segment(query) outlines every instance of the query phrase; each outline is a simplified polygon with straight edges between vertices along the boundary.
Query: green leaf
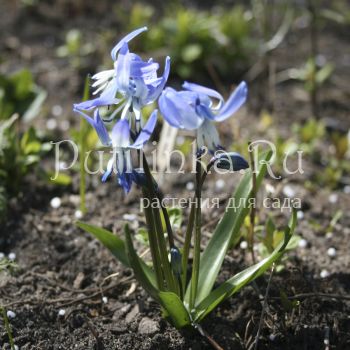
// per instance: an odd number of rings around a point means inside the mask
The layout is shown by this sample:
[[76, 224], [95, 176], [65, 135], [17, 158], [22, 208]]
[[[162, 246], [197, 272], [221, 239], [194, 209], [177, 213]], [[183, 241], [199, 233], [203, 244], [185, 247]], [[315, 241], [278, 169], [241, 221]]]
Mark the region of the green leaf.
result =
[[[155, 277], [153, 271], [149, 270], [147, 272], [145, 268], [146, 264], [142, 265], [142, 260], [138, 256], [133, 246], [130, 231], [128, 225], [124, 225], [124, 229], [126, 240], [126, 251], [129, 263], [133, 270], [136, 278], [142, 286], [155, 300], [160, 301], [159, 296], [159, 291], [156, 287], [155, 281]], [[150, 271], [153, 273], [151, 274], [148, 273]]]
[[162, 305], [165, 309], [169, 315], [171, 319], [173, 324], [177, 329], [182, 328], [191, 324], [190, 316], [183, 303], [180, 299], [175, 293], [171, 292], [166, 292], [162, 291], [158, 294]]
[[175, 207], [167, 209], [169, 217], [170, 223], [173, 229], [179, 229], [181, 228], [182, 220], [182, 212], [181, 208]]
[[296, 210], [293, 210], [292, 216], [289, 224], [284, 231], [284, 239], [269, 257], [237, 274], [222, 284], [208, 295], [196, 308], [195, 316], [194, 318], [195, 322], [199, 322], [209, 313], [222, 302], [237, 292], [243, 287], [261, 275], [276, 261], [282, 256], [294, 231], [296, 224]]
[[[221, 267], [230, 244], [234, 245], [240, 237], [240, 229], [245, 218], [249, 211], [248, 199], [252, 197], [252, 172], [248, 171], [244, 176], [238, 186], [233, 197], [236, 204], [241, 203], [240, 200], [245, 200], [245, 205], [240, 205], [239, 208], [227, 207], [224, 216], [218, 224], [206, 248], [201, 257], [200, 266], [198, 286], [197, 303], [201, 302], [210, 292], [214, 284]], [[267, 163], [272, 155], [272, 151], [261, 154], [257, 163], [257, 179], [256, 184], [258, 189], [267, 170]], [[190, 293], [190, 283], [186, 292], [185, 300], [188, 301]]]
[[[101, 242], [106, 248], [110, 250], [113, 255], [123, 264], [127, 267], [133, 267], [128, 256], [127, 248], [125, 243], [122, 239], [115, 235], [111, 232], [105, 229], [89, 224], [78, 221], [77, 220], [76, 225], [87, 232], [91, 234]], [[142, 260], [136, 255], [138, 260], [138, 262], [142, 269], [144, 274], [153, 286], [156, 286], [155, 277], [153, 270]]]
[[91, 234], [101, 242], [105, 247], [109, 249], [114, 256], [127, 267], [131, 267], [130, 266], [126, 253], [126, 249], [124, 241], [115, 235], [111, 232], [102, 228], [89, 224], [78, 221], [76, 224], [77, 226]]

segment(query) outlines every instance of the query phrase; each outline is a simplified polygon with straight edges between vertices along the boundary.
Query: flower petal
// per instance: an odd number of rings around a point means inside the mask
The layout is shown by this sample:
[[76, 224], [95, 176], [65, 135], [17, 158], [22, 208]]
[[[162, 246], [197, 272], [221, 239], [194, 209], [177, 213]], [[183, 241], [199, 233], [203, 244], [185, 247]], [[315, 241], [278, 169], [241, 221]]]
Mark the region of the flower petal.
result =
[[112, 144], [114, 148], [126, 148], [130, 146], [130, 131], [129, 122], [125, 119], [120, 119], [114, 126], [112, 130], [112, 134], [111, 136], [112, 140]]
[[105, 182], [111, 174], [113, 170], [115, 161], [115, 157], [113, 156], [108, 162], [106, 171], [105, 172], [102, 177], [102, 182]]
[[247, 98], [248, 88], [247, 89], [247, 85], [244, 81], [239, 84], [239, 85], [234, 91], [219, 112], [217, 116], [216, 114], [215, 120], [219, 122], [224, 120], [228, 118], [234, 114], [245, 102]]
[[218, 133], [213, 123], [206, 119], [200, 127], [197, 132], [197, 142], [198, 146], [197, 147], [199, 148], [204, 145], [206, 145], [211, 153], [215, 152], [219, 147], [220, 149], [220, 141]]
[[170, 58], [171, 57], [167, 56], [165, 62], [164, 70], [163, 75], [161, 78], [156, 80], [156, 84], [149, 83], [147, 86], [149, 90], [147, 97], [143, 102], [144, 105], [148, 104], [156, 100], [159, 96], [163, 90], [168, 79], [170, 71]]
[[[196, 129], [202, 124], [204, 119], [196, 113], [194, 106], [195, 102], [196, 101], [188, 100], [184, 97], [185, 92], [178, 92], [175, 90], [170, 88], [166, 88], [159, 99], [158, 103], [162, 114], [166, 121], [173, 127], [178, 128], [192, 130]], [[191, 104], [192, 101], [193, 107]], [[191, 92], [188, 93], [192, 94]]]
[[157, 120], [157, 110], [154, 110], [148, 120], [144, 127], [141, 131], [133, 145], [129, 147], [138, 149], [142, 148], [144, 144], [148, 141], [151, 136], [156, 124]]
[[221, 94], [214, 90], [197, 84], [185, 81], [182, 86], [184, 89], [202, 94], [218, 99], [220, 105], [222, 104], [224, 100]]
[[112, 59], [115, 61], [118, 52], [124, 44], [124, 43], [128, 43], [130, 41], [138, 35], [143, 32], [149, 29], [147, 27], [143, 27], [138, 29], [137, 29], [127, 35], [116, 44], [116, 46], [112, 49], [111, 54]]
[[106, 146], [110, 145], [111, 141], [106, 128], [99, 114], [99, 112], [97, 108], [94, 113], [94, 118], [92, 118], [79, 109], [74, 108], [73, 111], [78, 113], [83, 116], [84, 119], [95, 129], [102, 144]]
[[124, 43], [124, 44], [120, 50], [117, 61], [115, 63], [116, 74], [116, 78], [118, 89], [118, 90], [127, 91], [129, 87], [130, 71], [131, 60], [127, 43]]
[[224, 169], [232, 171], [237, 171], [249, 168], [249, 164], [248, 163], [239, 153], [233, 152], [226, 152], [220, 151], [219, 154], [215, 154], [214, 160], [217, 168]]

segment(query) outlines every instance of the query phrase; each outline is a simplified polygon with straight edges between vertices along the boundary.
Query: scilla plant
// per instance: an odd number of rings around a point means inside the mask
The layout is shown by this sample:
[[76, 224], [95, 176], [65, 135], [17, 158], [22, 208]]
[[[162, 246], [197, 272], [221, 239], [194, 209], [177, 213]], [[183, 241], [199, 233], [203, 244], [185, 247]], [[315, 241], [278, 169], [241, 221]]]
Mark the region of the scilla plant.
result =
[[[114, 64], [114, 69], [100, 72], [93, 76], [96, 98], [74, 105], [74, 110], [84, 117], [95, 129], [103, 145], [110, 147], [113, 151], [101, 181], [105, 181], [114, 173], [127, 194], [135, 183], [151, 205], [143, 207], [148, 230], [151, 261], [146, 261], [140, 257], [135, 249], [133, 235], [127, 224], [124, 228], [124, 239], [102, 228], [81, 222], [76, 224], [99, 239], [121, 263], [134, 271], [135, 277], [146, 291], [161, 305], [164, 315], [177, 329], [188, 326], [200, 329], [199, 323], [220, 304], [267, 270], [284, 252], [295, 226], [295, 213], [284, 232], [284, 239], [268, 257], [227, 280], [219, 286], [214, 286], [228, 249], [240, 238], [240, 229], [249, 211], [248, 201], [253, 197], [252, 172], [244, 158], [236, 152], [224, 152], [214, 123], [225, 120], [237, 111], [246, 101], [247, 87], [245, 82], [241, 82], [226, 102], [217, 91], [192, 83], [184, 83], [182, 92], [165, 86], [170, 70], [170, 58], [166, 56], [163, 76], [157, 76], [159, 64], [151, 59], [145, 61], [139, 56], [129, 51], [128, 42], [148, 28], [141, 28], [124, 37], [113, 49], [111, 54]], [[161, 112], [165, 120], [173, 127], [197, 131], [197, 142], [195, 185], [183, 247], [176, 246], [172, 225], [168, 211], [163, 202], [163, 194], [150, 170], [143, 148], [155, 128], [158, 113], [155, 109], [144, 124], [141, 109], [157, 100]], [[224, 215], [218, 224], [205, 248], [201, 254], [201, 204], [202, 188], [208, 174], [215, 169], [231, 172], [247, 169], [236, 189], [233, 200], [241, 205], [227, 207]], [[267, 161], [271, 158], [271, 153], [262, 153], [257, 164], [255, 183], [257, 189], [260, 185], [267, 170]], [[138, 165], [133, 164], [131, 153], [138, 154]]]

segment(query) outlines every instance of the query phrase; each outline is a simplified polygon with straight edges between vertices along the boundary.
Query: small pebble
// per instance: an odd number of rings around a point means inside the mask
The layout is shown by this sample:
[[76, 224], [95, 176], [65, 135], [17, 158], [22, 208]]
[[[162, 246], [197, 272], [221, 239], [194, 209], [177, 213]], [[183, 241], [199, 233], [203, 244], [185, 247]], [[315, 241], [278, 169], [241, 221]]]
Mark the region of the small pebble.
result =
[[64, 309], [60, 309], [58, 313], [59, 316], [61, 317], [65, 316], [66, 311]]
[[248, 242], [246, 241], [242, 241], [240, 244], [240, 248], [244, 250], [248, 248]]
[[308, 243], [305, 239], [300, 239], [298, 243], [298, 245], [299, 247], [304, 249], [305, 248], [307, 247]]
[[327, 278], [330, 274], [326, 269], [323, 269], [320, 274], [320, 277], [323, 278]]
[[59, 169], [62, 170], [66, 170], [67, 168], [67, 163], [64, 161], [60, 161], [59, 164]]
[[291, 198], [295, 196], [295, 191], [291, 186], [287, 185], [285, 186], [284, 186], [283, 190], [283, 194], [286, 195], [286, 196]]
[[55, 118], [51, 118], [47, 120], [46, 124], [46, 128], [49, 130], [53, 130], [57, 128], [57, 120]]
[[124, 214], [123, 216], [123, 220], [132, 221], [136, 220], [137, 218], [135, 214]]
[[331, 239], [333, 236], [333, 232], [327, 232], [326, 234], [326, 238], [329, 239]]
[[10, 319], [14, 319], [16, 317], [16, 313], [10, 310], [8, 310], [7, 313], [7, 317]]
[[329, 197], [329, 202], [332, 203], [336, 203], [338, 200], [338, 195], [334, 193], [332, 193]]
[[63, 111], [62, 107], [59, 105], [55, 105], [51, 108], [53, 109], [51, 110], [53, 115], [57, 117], [61, 115]]
[[336, 257], [337, 253], [336, 249], [334, 247], [330, 247], [327, 251], [327, 255], [332, 258]]
[[70, 122], [67, 120], [63, 120], [60, 124], [60, 128], [64, 131], [65, 131], [69, 130], [70, 126]]
[[215, 183], [215, 185], [216, 189], [220, 190], [224, 188], [225, 186], [225, 181], [222, 179], [218, 179]]
[[276, 335], [274, 334], [270, 334], [269, 337], [270, 341], [274, 341], [276, 339]]
[[265, 185], [265, 187], [266, 191], [271, 194], [275, 193], [275, 191], [276, 191], [274, 186], [268, 183]]
[[77, 219], [81, 219], [83, 216], [83, 214], [81, 210], [76, 210], [74, 214], [75, 218]]
[[102, 300], [104, 304], [107, 304], [108, 303], [108, 299], [105, 295], [103, 298], [102, 296]]
[[304, 212], [300, 210], [298, 211], [297, 212], [297, 218], [301, 220], [302, 219], [304, 218]]
[[9, 252], [8, 258], [9, 260], [14, 261], [16, 258], [16, 254], [12, 252], [10, 254]]
[[345, 194], [350, 194], [350, 186], [348, 185], [346, 186], [345, 186], [343, 190]]
[[192, 191], [194, 188], [194, 183], [193, 182], [189, 182], [186, 184], [186, 188], [188, 191]]
[[14, 350], [19, 350], [19, 346], [18, 345], [14, 345]]
[[61, 199], [59, 197], [55, 197], [51, 199], [50, 204], [52, 208], [56, 209], [60, 207], [61, 205]]
[[2, 252], [0, 252], [0, 260], [4, 258], [5, 256], [6, 255]]

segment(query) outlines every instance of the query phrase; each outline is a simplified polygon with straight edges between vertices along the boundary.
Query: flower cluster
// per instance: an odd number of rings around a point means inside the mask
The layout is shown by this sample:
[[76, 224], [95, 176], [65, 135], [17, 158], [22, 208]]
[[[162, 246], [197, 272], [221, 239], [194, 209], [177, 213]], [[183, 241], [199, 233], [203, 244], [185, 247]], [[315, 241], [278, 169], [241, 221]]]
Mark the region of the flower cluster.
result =
[[[159, 64], [151, 58], [145, 62], [140, 56], [129, 51], [128, 43], [138, 35], [147, 30], [147, 27], [142, 27], [125, 36], [112, 50], [113, 69], [103, 71], [96, 74], [92, 77], [95, 98], [74, 105], [74, 110], [87, 120], [95, 129], [102, 144], [113, 148], [113, 157], [108, 161], [107, 169], [102, 178], [105, 182], [115, 168], [119, 183], [128, 193], [133, 182], [139, 184], [142, 179], [140, 171], [132, 167], [131, 149], [141, 150], [149, 139], [155, 127], [157, 119], [157, 110], [153, 111], [147, 122], [143, 126], [142, 111], [143, 107], [158, 100], [159, 108], [165, 120], [173, 127], [190, 130], [197, 130], [197, 149], [207, 146], [212, 155], [222, 148], [214, 122], [220, 122], [226, 119], [236, 112], [245, 103], [247, 96], [247, 87], [245, 82], [240, 83], [225, 104], [223, 97], [216, 91], [193, 83], [185, 82], [182, 91], [177, 91], [169, 87], [164, 88], [170, 73], [170, 58], [166, 56], [163, 75], [158, 77]], [[240, 168], [248, 167], [246, 162], [240, 162]], [[114, 123], [109, 133], [107, 128], [109, 123]], [[102, 118], [101, 111], [107, 111]], [[235, 170], [239, 170], [237, 166]]]

